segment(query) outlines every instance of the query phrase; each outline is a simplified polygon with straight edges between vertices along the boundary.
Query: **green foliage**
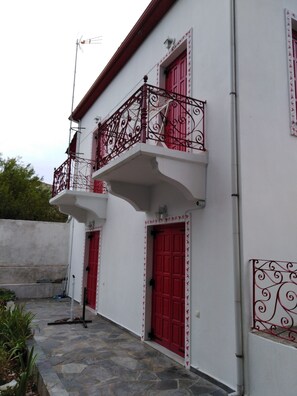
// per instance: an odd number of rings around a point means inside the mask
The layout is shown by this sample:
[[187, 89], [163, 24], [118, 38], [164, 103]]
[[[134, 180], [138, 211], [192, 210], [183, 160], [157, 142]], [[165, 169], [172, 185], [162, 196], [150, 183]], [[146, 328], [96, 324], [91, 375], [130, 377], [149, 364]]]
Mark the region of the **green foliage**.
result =
[[26, 394], [27, 387], [30, 379], [33, 375], [36, 358], [37, 357], [34, 353], [34, 348], [33, 346], [28, 354], [27, 352], [27, 357], [25, 362], [23, 362], [24, 366], [23, 364], [22, 370], [19, 377], [18, 384], [16, 388], [16, 396], [22, 396]]
[[34, 316], [31, 312], [25, 310], [24, 305], [15, 305], [14, 309], [8, 309], [4, 305], [0, 307], [0, 368], [0, 384], [7, 383], [13, 378], [16, 378], [17, 384], [14, 388], [10, 388], [5, 391], [0, 392], [4, 396], [24, 396], [28, 387], [33, 375], [33, 371], [36, 359], [33, 346], [29, 351], [25, 342], [32, 337], [32, 331], [31, 327]]
[[0, 154], [0, 219], [7, 219], [31, 220], [40, 221], [66, 221], [67, 216], [59, 212], [57, 208], [49, 204], [49, 200], [51, 197], [51, 190], [49, 186], [42, 182], [42, 179], [35, 175], [35, 171], [30, 164], [24, 165], [19, 158], [9, 158], [5, 160]]
[[9, 289], [4, 288], [0, 288], [0, 306], [7, 305], [5, 304], [9, 301], [14, 301], [16, 300], [16, 296], [15, 292]]
[[[9, 354], [5, 349], [0, 347], [0, 369], [1, 367], [0, 374], [0, 385], [2, 385], [7, 382], [6, 381], [13, 368], [13, 366], [9, 356]], [[0, 393], [1, 395], [1, 391]]]
[[31, 325], [34, 315], [29, 311], [25, 311], [24, 305], [15, 305], [14, 309], [6, 309], [6, 307], [2, 307], [0, 311], [0, 346], [3, 346], [10, 353], [10, 357], [13, 358], [24, 352], [26, 348], [26, 341], [32, 336]]

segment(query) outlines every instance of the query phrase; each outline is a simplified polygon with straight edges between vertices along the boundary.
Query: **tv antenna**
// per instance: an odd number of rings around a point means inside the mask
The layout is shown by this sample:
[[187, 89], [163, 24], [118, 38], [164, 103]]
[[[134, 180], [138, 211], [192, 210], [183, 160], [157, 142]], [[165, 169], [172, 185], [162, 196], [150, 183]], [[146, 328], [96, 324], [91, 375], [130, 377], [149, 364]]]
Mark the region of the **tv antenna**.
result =
[[69, 132], [68, 151], [68, 155], [70, 155], [71, 134], [73, 129], [72, 124], [72, 115], [74, 108], [75, 89], [76, 81], [77, 65], [78, 53], [78, 49], [82, 50], [82, 46], [86, 44], [101, 44], [102, 38], [102, 36], [97, 36], [92, 38], [86, 39], [84, 39], [82, 35], [80, 38], [76, 40], [76, 48], [75, 52], [74, 71], [73, 82], [72, 93], [71, 110], [70, 123]]

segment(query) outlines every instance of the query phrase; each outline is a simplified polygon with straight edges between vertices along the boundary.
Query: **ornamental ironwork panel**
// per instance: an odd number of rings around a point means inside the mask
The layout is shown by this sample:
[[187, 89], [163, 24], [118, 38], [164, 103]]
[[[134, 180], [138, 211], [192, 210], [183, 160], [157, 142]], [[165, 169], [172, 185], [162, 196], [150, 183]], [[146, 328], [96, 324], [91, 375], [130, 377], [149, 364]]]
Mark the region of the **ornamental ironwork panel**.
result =
[[297, 262], [252, 259], [253, 271], [253, 329], [270, 334], [277, 337], [297, 343]]
[[59, 167], [54, 170], [54, 174], [52, 190], [52, 197], [56, 196], [56, 195], [65, 190], [78, 190], [88, 192], [94, 192], [101, 193], [105, 192], [105, 187], [104, 182], [91, 179], [95, 168], [95, 161], [87, 159], [77, 157], [69, 156]]
[[121, 154], [129, 149], [139, 142], [152, 144], [169, 148], [175, 150], [191, 152], [198, 150], [205, 150], [204, 123], [205, 125], [205, 102], [147, 84], [145, 79], [145, 83], [111, 116], [103, 122], [98, 124], [97, 168], [99, 169]]

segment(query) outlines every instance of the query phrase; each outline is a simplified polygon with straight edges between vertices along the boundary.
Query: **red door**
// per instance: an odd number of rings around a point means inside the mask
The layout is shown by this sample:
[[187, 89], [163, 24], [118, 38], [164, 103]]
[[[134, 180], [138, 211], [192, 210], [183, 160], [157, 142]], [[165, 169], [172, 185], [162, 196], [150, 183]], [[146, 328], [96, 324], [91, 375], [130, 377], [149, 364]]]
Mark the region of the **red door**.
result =
[[96, 306], [97, 280], [98, 266], [99, 244], [99, 231], [96, 231], [88, 233], [88, 241], [89, 246], [88, 251], [88, 264], [86, 269], [87, 271], [87, 305], [95, 310]]
[[[186, 150], [185, 140], [186, 138], [186, 119], [185, 106], [175, 103], [169, 106], [166, 128], [165, 129], [165, 142], [168, 148], [182, 151]], [[165, 89], [169, 91], [184, 95], [185, 97], [187, 94], [187, 55], [185, 50], [166, 70], [166, 78]]]
[[152, 316], [152, 339], [168, 349], [184, 357], [185, 317], [184, 313], [185, 309], [185, 231], [184, 224], [174, 224], [172, 225], [162, 225], [155, 227], [153, 231], [154, 237], [153, 265]]

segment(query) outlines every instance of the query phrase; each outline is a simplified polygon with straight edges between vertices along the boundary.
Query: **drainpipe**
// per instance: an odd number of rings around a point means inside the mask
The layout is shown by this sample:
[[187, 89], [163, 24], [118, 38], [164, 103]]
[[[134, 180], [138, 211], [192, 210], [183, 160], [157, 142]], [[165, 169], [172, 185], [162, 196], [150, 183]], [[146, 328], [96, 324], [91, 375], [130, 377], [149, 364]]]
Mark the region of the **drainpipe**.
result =
[[[70, 216], [67, 222], [71, 222], [70, 225], [71, 226], [70, 231], [70, 237], [69, 235], [70, 242], [68, 260], [67, 279], [67, 290], [69, 296], [70, 294], [70, 280], [72, 265], [73, 249], [74, 231], [74, 218], [71, 216]], [[65, 288], [66, 290], [66, 287]]]
[[236, 19], [235, 0], [230, 0], [230, 45], [231, 83], [230, 102], [231, 112], [230, 116], [231, 130], [231, 147], [232, 151], [231, 155], [232, 161], [232, 208], [233, 230], [233, 258], [234, 268], [235, 322], [236, 351], [235, 351], [237, 366], [237, 390], [236, 395], [241, 396], [244, 394], [244, 367], [243, 344], [243, 330], [242, 279], [242, 258], [241, 237], [240, 233], [241, 229], [241, 219], [239, 205], [239, 189], [240, 185], [239, 158], [238, 145], [239, 147], [238, 136], [237, 101], [237, 86], [236, 63]]

